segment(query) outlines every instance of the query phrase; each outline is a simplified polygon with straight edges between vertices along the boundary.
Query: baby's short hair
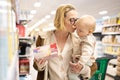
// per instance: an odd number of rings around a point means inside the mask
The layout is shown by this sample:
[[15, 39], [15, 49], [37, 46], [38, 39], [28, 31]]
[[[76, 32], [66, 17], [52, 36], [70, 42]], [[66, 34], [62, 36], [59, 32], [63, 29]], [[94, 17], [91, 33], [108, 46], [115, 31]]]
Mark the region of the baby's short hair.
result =
[[88, 26], [90, 30], [90, 31], [94, 32], [95, 31], [96, 21], [96, 20], [93, 16], [89, 15], [84, 15], [80, 17], [76, 22], [76, 24], [81, 23], [85, 24], [87, 28]]

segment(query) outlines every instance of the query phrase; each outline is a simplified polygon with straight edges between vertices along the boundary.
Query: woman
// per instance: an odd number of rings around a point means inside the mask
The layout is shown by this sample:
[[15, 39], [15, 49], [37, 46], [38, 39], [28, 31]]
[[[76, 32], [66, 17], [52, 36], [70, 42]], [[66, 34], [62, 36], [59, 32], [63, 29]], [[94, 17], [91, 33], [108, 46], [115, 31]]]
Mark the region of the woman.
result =
[[[38, 71], [42, 71], [45, 70], [44, 80], [46, 80], [50, 79], [48, 80], [68, 80], [68, 76], [69, 64], [70, 60], [71, 62], [72, 48], [72, 42], [71, 33], [74, 32], [75, 29], [74, 24], [77, 19], [77, 12], [73, 6], [69, 4], [67, 4], [59, 6], [56, 12], [55, 18], [54, 21], [54, 25], [56, 28], [56, 30], [52, 31], [51, 31], [48, 33], [44, 43], [46, 44], [55, 43], [57, 44], [58, 52], [58, 56], [48, 60], [47, 62], [43, 57], [41, 60], [36, 60], [35, 58], [35, 63], [34, 65], [35, 69], [38, 69]], [[77, 72], [81, 70], [82, 68], [82, 66], [80, 65], [76, 67], [78, 68], [74, 67], [73, 67], [75, 65], [71, 66], [74, 68], [72, 69], [74, 73], [75, 70], [76, 71], [77, 68], [79, 70]], [[41, 77], [40, 73], [37, 77]], [[36, 80], [40, 80], [40, 79], [36, 78], [38, 79]], [[41, 80], [42, 80], [44, 79], [41, 79]]]

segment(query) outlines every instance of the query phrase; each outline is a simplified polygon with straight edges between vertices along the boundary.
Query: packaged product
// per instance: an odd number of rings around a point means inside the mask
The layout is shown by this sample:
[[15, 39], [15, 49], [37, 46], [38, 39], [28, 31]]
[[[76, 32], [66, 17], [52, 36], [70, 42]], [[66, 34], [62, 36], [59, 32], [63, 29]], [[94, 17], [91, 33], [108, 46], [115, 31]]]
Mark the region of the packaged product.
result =
[[41, 46], [34, 49], [33, 51], [35, 54], [34, 55], [35, 59], [40, 60], [38, 59], [44, 58], [49, 59], [54, 57], [58, 55], [58, 50], [56, 44], [57, 43], [52, 43], [52, 44]]

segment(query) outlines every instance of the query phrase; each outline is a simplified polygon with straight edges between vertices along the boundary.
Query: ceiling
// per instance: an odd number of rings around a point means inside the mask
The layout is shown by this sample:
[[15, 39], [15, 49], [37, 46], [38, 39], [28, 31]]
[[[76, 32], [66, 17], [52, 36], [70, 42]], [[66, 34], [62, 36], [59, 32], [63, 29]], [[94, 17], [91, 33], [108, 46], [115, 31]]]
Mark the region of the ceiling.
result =
[[[101, 15], [97, 14], [101, 11], [106, 10], [108, 11], [108, 14], [105, 14], [109, 16], [114, 16], [118, 14], [119, 12], [120, 14], [120, 0], [19, 0], [19, 19], [24, 20], [25, 18], [24, 19], [23, 14], [27, 16], [27, 18], [30, 18], [29, 14], [30, 16], [30, 11], [34, 9], [35, 10], [37, 10], [37, 12], [32, 19], [29, 19], [27, 22], [27, 27], [33, 29], [33, 27], [43, 27], [52, 22], [53, 22], [54, 17], [55, 16], [50, 14], [51, 12], [52, 11], [57, 9], [57, 8], [60, 4], [64, 4], [68, 3], [73, 4], [76, 8], [79, 14], [79, 16], [84, 15], [82, 14], [87, 14], [92, 15], [97, 19], [103, 18], [101, 17], [104, 15]], [[35, 24], [38, 22], [44, 18], [45, 18], [46, 15], [50, 15], [52, 16], [48, 19], [45, 19], [47, 20], [42, 22], [44, 23]], [[41, 6], [38, 8], [36, 8], [32, 5], [36, 2], [39, 1], [41, 2]]]

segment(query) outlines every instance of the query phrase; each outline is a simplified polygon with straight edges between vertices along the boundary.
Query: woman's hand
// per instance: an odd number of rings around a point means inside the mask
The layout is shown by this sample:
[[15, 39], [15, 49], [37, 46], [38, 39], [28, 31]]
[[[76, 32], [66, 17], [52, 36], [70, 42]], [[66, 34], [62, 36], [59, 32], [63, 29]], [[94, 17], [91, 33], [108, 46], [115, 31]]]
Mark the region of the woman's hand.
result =
[[34, 57], [34, 61], [37, 65], [41, 65], [45, 64], [46, 60], [45, 58], [42, 58], [38, 60], [35, 58]]
[[69, 65], [70, 65], [70, 69], [72, 73], [76, 73], [79, 74], [83, 67], [83, 65], [79, 63], [80, 62], [74, 63], [70, 62]]

